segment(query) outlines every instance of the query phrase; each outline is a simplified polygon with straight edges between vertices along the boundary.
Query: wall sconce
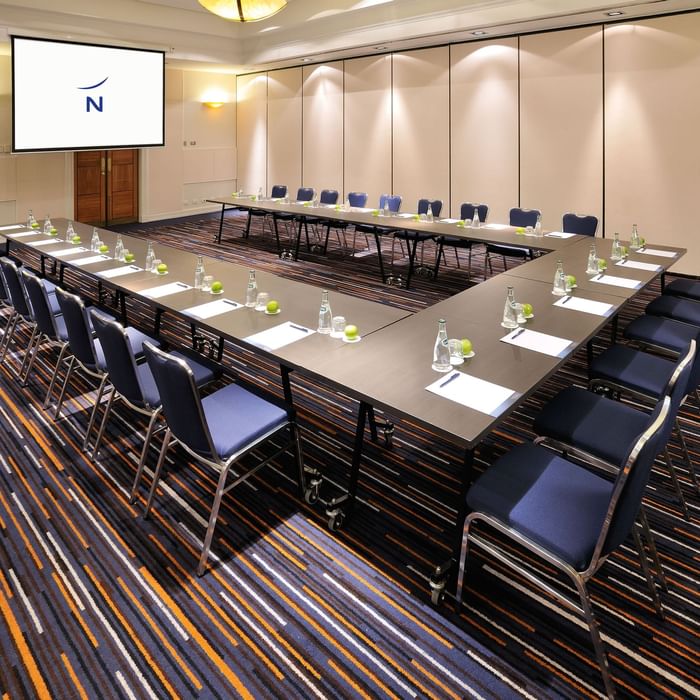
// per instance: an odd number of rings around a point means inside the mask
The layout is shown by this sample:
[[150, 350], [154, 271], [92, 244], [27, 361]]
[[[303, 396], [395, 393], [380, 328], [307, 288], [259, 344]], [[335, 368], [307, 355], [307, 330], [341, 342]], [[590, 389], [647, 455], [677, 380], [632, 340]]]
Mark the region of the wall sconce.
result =
[[203, 105], [212, 109], [218, 109], [229, 102], [229, 96], [223, 89], [214, 87], [215, 88], [210, 88], [204, 91], [200, 98]]
[[217, 101], [212, 100], [208, 101], [203, 101], [203, 105], [204, 105], [210, 108], [215, 109], [221, 108], [225, 103], [222, 101]]

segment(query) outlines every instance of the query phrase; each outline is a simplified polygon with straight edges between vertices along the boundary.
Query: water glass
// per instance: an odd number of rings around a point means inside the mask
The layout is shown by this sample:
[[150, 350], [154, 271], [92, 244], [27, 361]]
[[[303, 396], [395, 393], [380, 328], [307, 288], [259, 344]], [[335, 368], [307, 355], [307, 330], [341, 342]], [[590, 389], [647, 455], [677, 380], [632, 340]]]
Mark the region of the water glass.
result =
[[459, 339], [450, 339], [448, 342], [449, 351], [450, 355], [450, 365], [455, 366], [463, 364], [464, 360], [462, 341]]
[[334, 316], [332, 319], [332, 324], [331, 337], [338, 338], [343, 338], [346, 325], [346, 320], [344, 316]]
[[257, 311], [265, 311], [268, 303], [270, 299], [269, 293], [265, 292], [259, 292], [257, 295], [255, 309]]
[[523, 308], [523, 304], [517, 302], [512, 306], [514, 306], [514, 310], [516, 314], [517, 323], [522, 324], [526, 323], [526, 319], [524, 315]]
[[203, 292], [211, 292], [211, 286], [213, 282], [213, 275], [208, 274], [203, 276], [202, 281], [202, 288], [201, 288]]
[[157, 267], [162, 263], [162, 259], [154, 259], [151, 271], [157, 274]]

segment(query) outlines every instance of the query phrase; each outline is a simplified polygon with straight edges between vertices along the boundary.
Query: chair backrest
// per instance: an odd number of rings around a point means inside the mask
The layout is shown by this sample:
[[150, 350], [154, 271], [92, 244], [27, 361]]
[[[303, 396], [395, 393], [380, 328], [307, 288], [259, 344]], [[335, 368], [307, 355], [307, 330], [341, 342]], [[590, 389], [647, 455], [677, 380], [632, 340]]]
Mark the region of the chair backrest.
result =
[[32, 272], [24, 268], [20, 268], [20, 273], [26, 294], [31, 308], [32, 318], [37, 325], [38, 331], [53, 340], [58, 340], [58, 335], [54, 315], [52, 313], [47, 291], [42, 280]]
[[339, 194], [337, 190], [325, 189], [320, 192], [320, 204], [334, 205], [337, 203]]
[[77, 360], [87, 367], [93, 369], [97, 368], [97, 361], [94, 343], [89, 327], [87, 312], [83, 301], [79, 296], [69, 293], [57, 286], [56, 291], [56, 297], [65, 322], [69, 348]]
[[171, 432], [177, 439], [196, 453], [206, 458], [215, 459], [216, 453], [206, 421], [192, 371], [184, 361], [160, 350], [148, 342], [144, 342], [143, 348], [150, 369], [152, 373], [161, 398], [163, 415]]
[[296, 201], [301, 202], [312, 201], [314, 197], [314, 189], [310, 188], [300, 187], [297, 192]]
[[271, 190], [271, 198], [275, 199], [278, 198], [284, 198], [287, 193], [287, 185], [274, 185]]
[[626, 463], [618, 476], [611, 501], [612, 511], [609, 507], [610, 526], [601, 546], [603, 556], [617, 547], [628, 535], [636, 517], [647, 482], [656, 456], [663, 451], [670, 437], [679, 407], [685, 394], [696, 351], [696, 343], [692, 339], [686, 353], [680, 357], [669, 383], [669, 392], [658, 403], [647, 424], [647, 428], [639, 437], [628, 455]]
[[390, 212], [394, 213], [398, 213], [400, 209], [402, 201], [402, 197], [400, 195], [396, 195], [382, 194], [379, 200], [379, 209], [383, 210], [386, 201]]
[[16, 312], [27, 320], [31, 318], [31, 310], [18, 271], [16, 264], [10, 259], [3, 256], [0, 260], [0, 264], [10, 301]]
[[562, 226], [562, 232], [571, 233], [590, 236], [594, 236], [596, 232], [598, 224], [598, 217], [591, 215], [578, 215], [574, 213], [567, 213], [563, 215]]
[[538, 219], [541, 215], [540, 211], [536, 209], [523, 209], [519, 207], [513, 207], [509, 213], [509, 224], [512, 226], [523, 227], [527, 227], [529, 226], [534, 227]]
[[489, 209], [487, 204], [462, 203], [460, 209], [460, 219], [465, 220], [472, 220], [474, 217], [474, 210], [478, 211], [479, 219], [481, 223], [485, 222], [487, 218]]
[[422, 214], [426, 214], [428, 210], [428, 206], [430, 205], [432, 212], [433, 216], [437, 218], [440, 216], [441, 211], [443, 204], [442, 200], [430, 200], [426, 198], [422, 198], [418, 200], [417, 214], [421, 215]]
[[132, 347], [124, 327], [116, 320], [103, 314], [98, 310], [91, 308], [89, 312], [92, 319], [94, 329], [103, 351], [109, 380], [113, 386], [126, 400], [135, 405], [140, 406], [145, 406], [142, 386], [139, 379]]
[[366, 207], [368, 196], [367, 192], [350, 192], [348, 195], [348, 200], [351, 207], [357, 207], [362, 208]]

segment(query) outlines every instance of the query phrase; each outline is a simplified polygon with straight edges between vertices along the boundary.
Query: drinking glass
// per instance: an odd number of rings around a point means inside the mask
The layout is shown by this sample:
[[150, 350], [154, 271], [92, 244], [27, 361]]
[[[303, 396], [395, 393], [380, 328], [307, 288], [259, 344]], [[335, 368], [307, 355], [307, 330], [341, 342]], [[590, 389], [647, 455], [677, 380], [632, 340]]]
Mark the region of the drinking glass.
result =
[[256, 299], [255, 311], [265, 311], [268, 303], [270, 299], [269, 293], [265, 292], [259, 292]]
[[159, 259], [154, 259], [153, 262], [152, 270], [151, 271], [156, 274], [158, 274], [157, 271], [157, 266], [161, 264], [163, 260]]
[[450, 339], [448, 342], [449, 351], [450, 355], [450, 365], [455, 366], [463, 364], [464, 358], [462, 343], [461, 339]]
[[202, 279], [202, 291], [211, 292], [211, 287], [213, 280], [213, 275], [204, 275]]
[[346, 320], [344, 316], [334, 316], [332, 319], [332, 324], [331, 337], [338, 338], [343, 338], [346, 325]]
[[516, 314], [517, 323], [522, 324], [526, 323], [526, 319], [524, 315], [523, 308], [523, 304], [517, 302], [512, 306], [514, 306], [514, 310]]

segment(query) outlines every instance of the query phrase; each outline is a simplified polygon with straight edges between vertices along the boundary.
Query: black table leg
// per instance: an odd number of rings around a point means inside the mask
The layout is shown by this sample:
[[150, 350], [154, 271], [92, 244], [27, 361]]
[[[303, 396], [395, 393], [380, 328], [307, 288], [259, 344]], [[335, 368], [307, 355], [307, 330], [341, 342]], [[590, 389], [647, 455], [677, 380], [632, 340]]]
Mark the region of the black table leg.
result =
[[[299, 225], [297, 233], [293, 258], [295, 261], [298, 260], [302, 231], [302, 226], [306, 226], [306, 221], [304, 217], [299, 217]], [[308, 245], [308, 230], [306, 235], [307, 239], [307, 247]]]
[[376, 418], [373, 406], [368, 404], [367, 407], [367, 414], [372, 442], [377, 442], [378, 438], [378, 428], [382, 431], [386, 447], [391, 449], [394, 431], [394, 423], [386, 419]]
[[219, 245], [221, 242], [222, 234], [224, 219], [225, 208], [226, 210], [225, 204], [222, 204], [221, 214], [218, 232], [217, 241], [216, 241]]
[[413, 240], [413, 246], [407, 236], [406, 242], [409, 249], [409, 264], [406, 281], [406, 289], [410, 288], [410, 283], [412, 275], [414, 271], [416, 251], [417, 249], [418, 238], [417, 233]]
[[374, 234], [377, 250], [380, 272], [382, 282], [386, 282], [387, 280], [384, 269], [383, 258], [381, 250], [380, 236], [375, 230]]
[[293, 398], [289, 376], [294, 369], [284, 365], [280, 365], [281, 376], [282, 380], [282, 384], [285, 401], [291, 405], [293, 405]]

